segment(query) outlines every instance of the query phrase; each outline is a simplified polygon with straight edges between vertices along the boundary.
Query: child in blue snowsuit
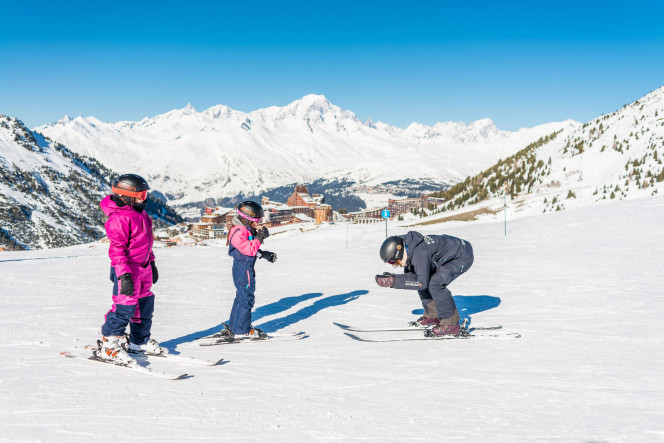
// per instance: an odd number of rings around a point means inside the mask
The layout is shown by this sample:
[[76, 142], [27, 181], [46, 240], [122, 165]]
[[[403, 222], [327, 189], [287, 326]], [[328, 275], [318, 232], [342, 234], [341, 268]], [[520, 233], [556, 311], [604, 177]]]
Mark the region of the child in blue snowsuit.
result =
[[228, 235], [229, 255], [233, 257], [232, 275], [236, 290], [236, 294], [230, 316], [228, 327], [222, 334], [231, 335], [247, 335], [253, 339], [259, 339], [267, 337], [261, 330], [251, 327], [252, 320], [251, 315], [255, 300], [255, 272], [254, 267], [256, 258], [264, 258], [271, 262], [276, 261], [276, 254], [268, 251], [263, 251], [259, 249], [264, 241], [269, 235], [267, 228], [263, 227], [258, 230], [257, 226], [264, 215], [262, 207], [257, 203], [250, 201], [246, 201], [239, 204], [236, 210], [237, 215], [233, 219]]

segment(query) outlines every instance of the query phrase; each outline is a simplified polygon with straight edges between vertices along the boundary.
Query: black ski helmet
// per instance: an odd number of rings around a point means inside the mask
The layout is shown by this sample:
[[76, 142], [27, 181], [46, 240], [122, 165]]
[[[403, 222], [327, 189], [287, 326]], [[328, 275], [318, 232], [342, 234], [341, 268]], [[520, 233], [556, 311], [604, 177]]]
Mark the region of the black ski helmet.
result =
[[380, 256], [383, 261], [391, 264], [395, 263], [400, 260], [404, 257], [405, 246], [404, 242], [402, 238], [398, 236], [391, 236], [386, 239], [383, 243], [380, 249]]
[[[113, 183], [112, 188], [112, 192], [129, 205], [133, 205], [136, 199], [147, 200], [147, 192], [150, 188], [146, 180], [143, 178], [135, 174], [125, 174], [118, 177]], [[126, 201], [126, 197], [130, 197], [130, 201]]]
[[259, 222], [264, 215], [263, 209], [261, 205], [255, 202], [247, 200], [242, 202], [237, 206], [236, 211], [239, 216], [247, 220], [255, 222]]

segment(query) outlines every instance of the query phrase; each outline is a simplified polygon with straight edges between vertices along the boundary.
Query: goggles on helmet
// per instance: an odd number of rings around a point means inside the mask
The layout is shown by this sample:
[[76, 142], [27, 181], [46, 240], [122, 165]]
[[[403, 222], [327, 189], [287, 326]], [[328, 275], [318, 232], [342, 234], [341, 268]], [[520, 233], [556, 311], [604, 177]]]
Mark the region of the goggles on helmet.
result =
[[240, 217], [241, 217], [253, 222], [259, 223], [262, 219], [262, 217], [251, 217], [243, 212], [238, 208], [237, 207], [236, 212]]
[[126, 196], [131, 197], [145, 201], [147, 198], [148, 192], [147, 190], [139, 191], [134, 191], [115, 186], [113, 186], [112, 191], [113, 193]]

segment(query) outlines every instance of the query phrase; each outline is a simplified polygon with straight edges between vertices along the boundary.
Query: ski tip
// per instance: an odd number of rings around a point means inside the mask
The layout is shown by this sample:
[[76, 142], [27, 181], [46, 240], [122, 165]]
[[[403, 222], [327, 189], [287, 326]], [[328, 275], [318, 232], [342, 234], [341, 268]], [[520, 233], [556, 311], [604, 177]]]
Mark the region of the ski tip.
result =
[[343, 333], [354, 340], [361, 341], [366, 341], [364, 340], [358, 336], [354, 334], [347, 332], [345, 332]]
[[350, 326], [342, 324], [335, 322], [333, 322], [333, 324], [341, 328], [341, 329], [345, 329], [346, 330], [350, 328]]

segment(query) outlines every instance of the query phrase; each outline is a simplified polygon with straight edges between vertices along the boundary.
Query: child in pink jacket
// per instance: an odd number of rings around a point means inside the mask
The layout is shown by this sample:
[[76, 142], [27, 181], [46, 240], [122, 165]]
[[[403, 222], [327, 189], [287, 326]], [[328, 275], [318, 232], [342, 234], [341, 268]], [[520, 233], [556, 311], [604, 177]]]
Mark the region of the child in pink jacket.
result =
[[252, 327], [252, 310], [255, 300], [255, 272], [254, 267], [257, 258], [264, 258], [270, 262], [274, 262], [277, 254], [259, 249], [269, 234], [268, 230], [264, 227], [258, 228], [258, 224], [264, 215], [261, 205], [252, 201], [244, 201], [238, 205], [235, 216], [228, 234], [229, 255], [233, 257], [232, 277], [237, 291], [232, 308], [228, 325], [224, 324], [224, 330], [220, 333], [230, 341], [234, 339], [236, 335], [244, 335], [251, 339], [263, 339], [267, 337], [262, 330]]
[[[100, 206], [108, 218], [105, 224], [106, 233], [110, 241], [109, 254], [111, 262], [111, 279], [114, 284], [111, 310], [107, 313], [101, 330], [103, 337], [100, 345], [102, 358], [115, 361], [120, 364], [131, 365], [135, 364], [135, 360], [128, 355], [127, 351], [137, 353], [160, 354], [169, 352], [155, 340], [150, 338], [150, 333], [154, 308], [154, 295], [151, 291], [152, 284], [157, 282], [158, 274], [152, 249], [153, 241], [152, 222], [145, 209], [149, 186], [143, 178], [134, 174], [125, 174], [116, 179], [112, 188], [113, 194], [107, 196], [101, 201]], [[129, 344], [124, 342], [125, 331], [129, 323], [130, 327]]]

